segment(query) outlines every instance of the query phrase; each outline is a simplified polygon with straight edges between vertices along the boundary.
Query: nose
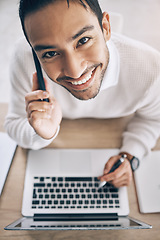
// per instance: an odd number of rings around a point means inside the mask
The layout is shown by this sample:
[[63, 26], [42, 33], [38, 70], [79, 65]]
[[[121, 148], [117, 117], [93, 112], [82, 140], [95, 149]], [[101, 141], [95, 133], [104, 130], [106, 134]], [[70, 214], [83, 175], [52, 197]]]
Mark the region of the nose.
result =
[[63, 74], [68, 77], [72, 78], [77, 79], [83, 74], [87, 67], [87, 61], [84, 60], [83, 56], [82, 56], [77, 53], [73, 53], [74, 52], [70, 53], [66, 53], [64, 57], [63, 66]]

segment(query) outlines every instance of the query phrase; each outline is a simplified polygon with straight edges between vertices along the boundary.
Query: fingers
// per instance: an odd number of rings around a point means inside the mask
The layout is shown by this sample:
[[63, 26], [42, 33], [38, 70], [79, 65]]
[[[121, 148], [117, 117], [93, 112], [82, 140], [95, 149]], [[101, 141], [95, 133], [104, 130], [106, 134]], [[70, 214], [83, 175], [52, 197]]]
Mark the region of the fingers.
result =
[[48, 88], [46, 88], [47, 90], [45, 91], [39, 90], [39, 86], [38, 82], [37, 73], [34, 73], [33, 76], [33, 80], [32, 78], [33, 83], [32, 88], [32, 92], [27, 94], [26, 94], [25, 98], [26, 106], [26, 111], [28, 106], [31, 102], [41, 100], [48, 98], [49, 98], [50, 93], [49, 91], [49, 87], [47, 82], [46, 79], [44, 79], [46, 87]]
[[[48, 91], [45, 91], [39, 90], [39, 86], [38, 82], [37, 73], [34, 73], [33, 75], [33, 79], [32, 92], [28, 93], [25, 97], [26, 107], [27, 116], [30, 124], [33, 126], [33, 121], [35, 126], [38, 119], [50, 119], [51, 117], [52, 111], [54, 107], [55, 100], [52, 95], [51, 97]], [[38, 101], [40, 100], [47, 99], [45, 98], [50, 98], [50, 99], [49, 103], [44, 101]], [[49, 90], [49, 87], [47, 83], [46, 79], [44, 79], [46, 85], [48, 90]]]
[[25, 99], [26, 104], [27, 106], [30, 102], [42, 100], [46, 98], [49, 98], [49, 93], [41, 90], [37, 90], [37, 91], [32, 92], [28, 94], [26, 94]]
[[109, 172], [115, 163], [119, 160], [120, 156], [118, 155], [114, 156], [112, 156], [105, 165], [104, 170], [104, 174], [110, 173]]
[[131, 175], [126, 172], [126, 173], [121, 176], [122, 177], [116, 178], [115, 176], [114, 180], [110, 181], [111, 184], [118, 188], [124, 186], [129, 186], [132, 180], [132, 173]]
[[132, 172], [130, 164], [128, 160], [126, 158], [124, 161], [114, 172], [110, 173], [109, 172], [114, 164], [117, 162], [120, 157], [121, 156], [112, 156], [108, 161], [105, 166], [103, 176], [99, 177], [100, 182], [101, 181], [105, 181], [108, 182], [112, 184], [116, 187], [127, 186], [131, 183], [132, 179]]
[[29, 102], [31, 103], [26, 106], [27, 116], [29, 118], [34, 117], [32, 116], [36, 114], [36, 112], [41, 113], [41, 115], [44, 119], [44, 117], [49, 118], [54, 107], [54, 103], [52, 102], [46, 103], [48, 102], [42, 102], [44, 101], [40, 102], [36, 101], [37, 102]]

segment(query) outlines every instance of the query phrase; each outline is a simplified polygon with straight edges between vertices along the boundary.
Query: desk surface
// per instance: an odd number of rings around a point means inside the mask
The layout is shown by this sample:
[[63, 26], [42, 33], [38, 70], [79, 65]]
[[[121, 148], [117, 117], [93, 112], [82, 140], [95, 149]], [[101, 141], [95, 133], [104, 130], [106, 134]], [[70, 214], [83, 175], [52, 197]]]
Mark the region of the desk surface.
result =
[[[26, 240], [36, 239], [41, 240], [41, 239], [46, 240], [55, 239], [53, 240], [68, 239], [82, 240], [97, 239], [109, 239], [115, 240], [133, 239], [146, 239], [160, 240], [160, 213], [154, 214], [140, 214], [139, 212], [135, 188], [134, 181], [132, 183], [128, 188], [128, 192], [130, 209], [130, 216], [137, 219], [145, 222], [153, 226], [153, 229], [143, 230], [119, 230], [113, 231], [109, 230], [79, 231], [4, 231], [4, 227], [17, 219], [21, 217], [21, 210], [23, 190], [26, 162], [26, 157], [27, 151], [19, 147], [18, 147], [0, 200], [0, 240], [4, 239], [19, 240], [25, 239]], [[70, 120], [62, 120], [61, 129], [60, 133], [54, 142], [48, 147], [65, 148], [116, 148], [120, 147], [121, 141], [121, 134], [130, 118], [126, 118], [107, 120], [81, 119], [76, 121]], [[0, 104], [0, 130], [4, 132], [3, 124], [5, 116], [7, 112], [7, 104]], [[160, 149], [159, 140], [155, 148], [156, 149]]]

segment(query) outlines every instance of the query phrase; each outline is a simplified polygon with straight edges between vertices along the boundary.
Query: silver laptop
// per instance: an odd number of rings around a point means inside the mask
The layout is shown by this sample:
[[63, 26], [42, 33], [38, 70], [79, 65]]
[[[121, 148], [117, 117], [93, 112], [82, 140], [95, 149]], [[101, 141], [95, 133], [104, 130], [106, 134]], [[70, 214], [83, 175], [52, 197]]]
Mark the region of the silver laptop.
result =
[[117, 229], [140, 228], [150, 228], [151, 226], [128, 217], [129, 211], [128, 196], [126, 186], [118, 189], [107, 183], [103, 188], [99, 189], [99, 182], [96, 176], [100, 176], [103, 172], [104, 166], [107, 160], [113, 155], [119, 153], [118, 149], [43, 149], [38, 151], [30, 150], [28, 154], [28, 159], [26, 171], [22, 209], [22, 214], [24, 217], [9, 225], [4, 229], [31, 230], [39, 230], [90, 229]]
[[139, 205], [140, 211], [143, 213], [151, 213], [160, 212], [160, 151], [152, 151], [150, 155], [144, 158], [141, 162], [140, 166], [135, 173], [135, 177], [136, 187]]

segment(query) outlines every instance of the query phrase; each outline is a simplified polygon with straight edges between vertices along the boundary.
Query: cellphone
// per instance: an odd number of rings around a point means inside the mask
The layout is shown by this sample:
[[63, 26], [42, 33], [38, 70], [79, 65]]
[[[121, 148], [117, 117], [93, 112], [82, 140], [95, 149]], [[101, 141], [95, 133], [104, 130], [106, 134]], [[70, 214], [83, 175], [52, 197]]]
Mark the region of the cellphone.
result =
[[[39, 89], [45, 91], [46, 91], [44, 80], [41, 67], [40, 63], [36, 54], [33, 48], [32, 49], [33, 57], [37, 73], [38, 81], [39, 85]], [[49, 99], [47, 98], [42, 100], [45, 101], [49, 102]]]

